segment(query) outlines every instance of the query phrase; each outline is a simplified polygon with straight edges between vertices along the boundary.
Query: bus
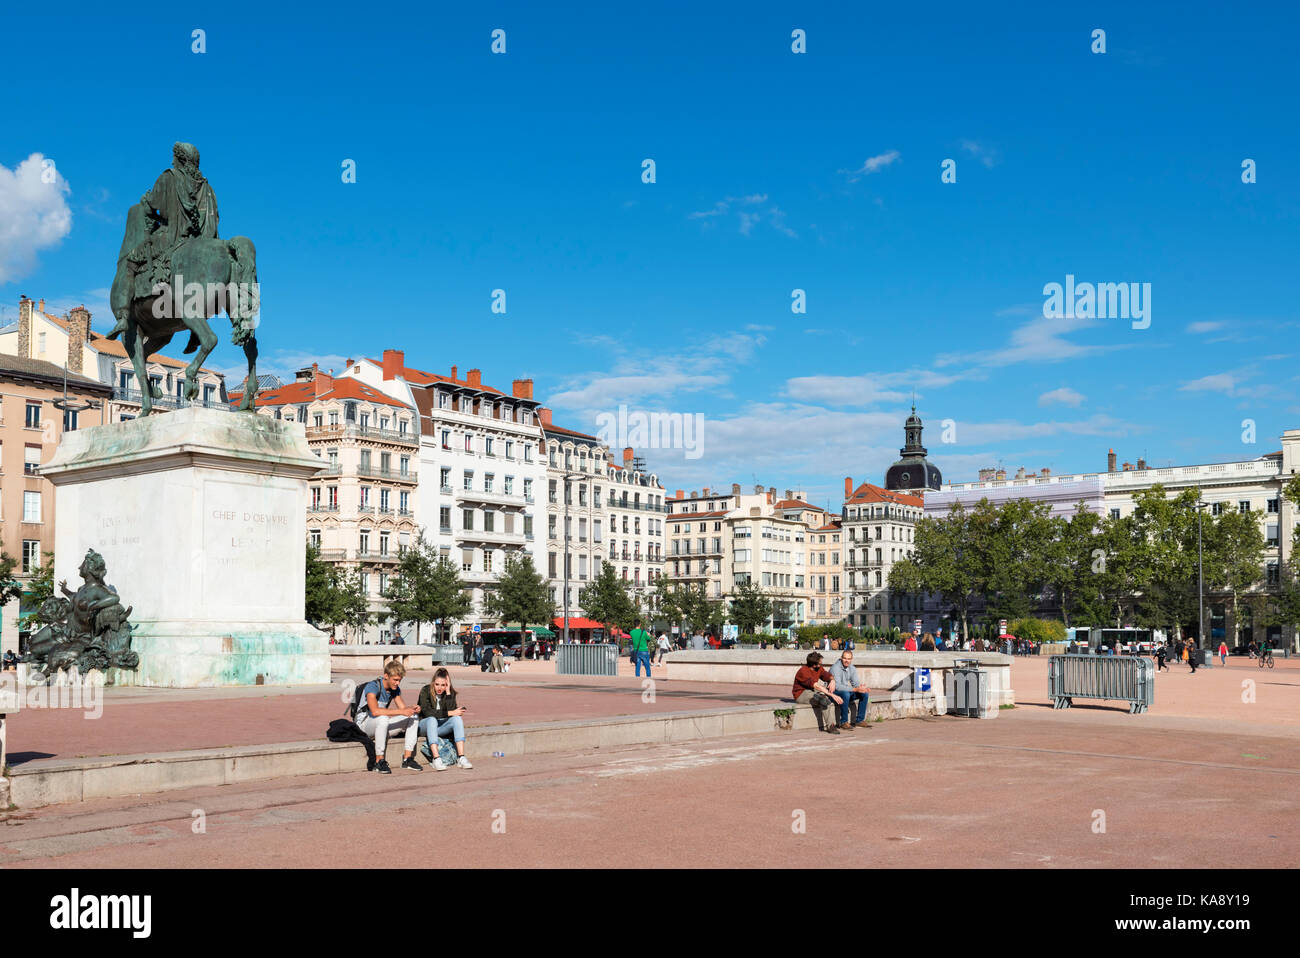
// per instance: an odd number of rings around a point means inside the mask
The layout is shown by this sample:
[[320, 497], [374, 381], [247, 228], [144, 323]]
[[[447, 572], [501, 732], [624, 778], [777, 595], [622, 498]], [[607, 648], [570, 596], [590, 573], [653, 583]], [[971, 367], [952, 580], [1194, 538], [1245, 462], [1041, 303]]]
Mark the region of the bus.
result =
[[1165, 644], [1165, 635], [1161, 630], [1149, 629], [1124, 628], [1073, 627], [1067, 629], [1067, 643], [1075, 643], [1083, 653], [1094, 652], [1103, 647], [1113, 649], [1116, 654], [1139, 655], [1153, 655], [1157, 646]]

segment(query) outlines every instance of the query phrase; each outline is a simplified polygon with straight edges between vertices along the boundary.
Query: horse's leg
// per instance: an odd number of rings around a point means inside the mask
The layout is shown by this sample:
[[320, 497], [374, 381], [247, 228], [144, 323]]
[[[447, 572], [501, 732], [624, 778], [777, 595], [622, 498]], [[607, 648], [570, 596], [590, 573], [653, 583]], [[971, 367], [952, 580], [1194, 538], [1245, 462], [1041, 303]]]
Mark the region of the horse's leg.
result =
[[[163, 335], [145, 336], [142, 349], [147, 363], [149, 356], [160, 352], [169, 344], [173, 334], [169, 333]], [[161, 387], [151, 383], [151, 394], [154, 399], [162, 399], [163, 395]]]
[[152, 411], [151, 390], [147, 375], [143, 338], [137, 326], [133, 323], [129, 323], [123, 335], [123, 344], [132, 362], [141, 391], [141, 416], [148, 416]]
[[250, 411], [254, 409], [254, 399], [258, 389], [257, 375], [255, 369], [257, 354], [256, 338], [251, 336], [243, 344], [244, 352], [248, 360], [248, 375], [244, 385], [243, 395], [239, 407], [240, 411]]
[[217, 345], [218, 339], [216, 335], [211, 329], [206, 319], [199, 317], [186, 317], [184, 321], [189, 330], [199, 338], [199, 348], [195, 356], [186, 368], [185, 373], [186, 384], [185, 393], [185, 398], [192, 401], [198, 394], [198, 386], [196, 376], [203, 363]]

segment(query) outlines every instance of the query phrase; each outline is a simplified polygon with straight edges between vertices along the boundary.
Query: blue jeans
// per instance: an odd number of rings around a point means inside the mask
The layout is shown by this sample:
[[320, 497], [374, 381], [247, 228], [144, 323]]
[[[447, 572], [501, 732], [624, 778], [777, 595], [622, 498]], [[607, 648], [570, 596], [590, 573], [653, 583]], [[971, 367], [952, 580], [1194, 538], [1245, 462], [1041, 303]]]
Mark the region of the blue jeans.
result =
[[636, 651], [634, 658], [634, 664], [636, 672], [636, 676], [639, 677], [642, 664], [644, 664], [647, 678], [651, 675], [651, 663], [649, 651]]
[[453, 716], [440, 721], [433, 717], [422, 719], [419, 723], [419, 733], [424, 735], [431, 749], [436, 749], [436, 737], [450, 737], [456, 742], [463, 742], [465, 738], [465, 732], [463, 720], [460, 716]]
[[854, 724], [864, 724], [866, 713], [869, 702], [869, 693], [863, 692], [839, 692], [842, 702], [836, 706], [838, 723], [842, 726], [848, 722], [851, 707], [855, 701], [857, 705]]

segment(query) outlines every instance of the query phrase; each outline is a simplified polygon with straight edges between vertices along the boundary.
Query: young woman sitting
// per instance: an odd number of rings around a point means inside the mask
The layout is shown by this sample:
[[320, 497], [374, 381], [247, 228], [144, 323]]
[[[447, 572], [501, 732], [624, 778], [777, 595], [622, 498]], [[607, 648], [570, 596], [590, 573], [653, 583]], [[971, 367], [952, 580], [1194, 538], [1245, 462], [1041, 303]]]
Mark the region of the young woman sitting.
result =
[[419, 695], [420, 720], [419, 731], [425, 736], [427, 743], [427, 756], [433, 760], [433, 769], [441, 771], [448, 767], [438, 754], [438, 737], [449, 737], [453, 739], [458, 757], [455, 764], [464, 769], [469, 769], [473, 767], [465, 753], [465, 728], [463, 719], [466, 709], [459, 705], [449, 672], [446, 668], [438, 668], [434, 673], [431, 684], [424, 686]]

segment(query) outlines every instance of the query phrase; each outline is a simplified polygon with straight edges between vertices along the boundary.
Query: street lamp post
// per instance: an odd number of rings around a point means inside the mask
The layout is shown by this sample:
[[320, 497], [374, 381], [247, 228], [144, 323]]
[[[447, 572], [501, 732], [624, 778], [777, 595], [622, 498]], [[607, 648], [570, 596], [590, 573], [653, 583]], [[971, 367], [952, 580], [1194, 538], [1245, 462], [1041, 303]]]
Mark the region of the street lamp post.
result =
[[1203, 578], [1202, 522], [1202, 509], [1209, 504], [1198, 499], [1194, 506], [1197, 512], [1198, 534], [1198, 644], [1207, 649], [1204, 627]]

